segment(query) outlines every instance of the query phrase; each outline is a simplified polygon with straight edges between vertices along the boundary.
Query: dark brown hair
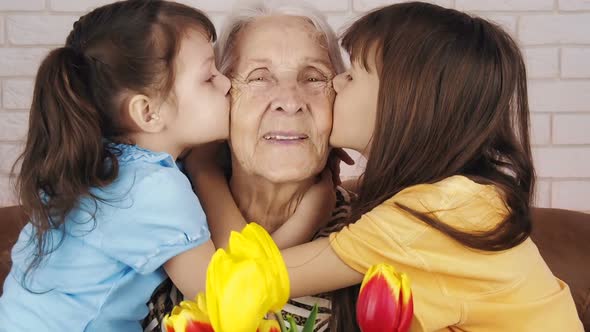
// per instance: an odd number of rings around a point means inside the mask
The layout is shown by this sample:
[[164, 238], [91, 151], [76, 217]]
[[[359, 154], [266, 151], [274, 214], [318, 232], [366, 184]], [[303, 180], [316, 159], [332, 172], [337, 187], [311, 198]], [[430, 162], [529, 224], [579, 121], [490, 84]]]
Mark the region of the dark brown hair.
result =
[[[534, 186], [534, 174], [529, 137], [529, 113], [525, 67], [521, 53], [513, 39], [499, 27], [481, 18], [473, 17], [459, 11], [419, 2], [392, 5], [373, 11], [354, 23], [345, 33], [341, 45], [351, 54], [351, 61], [357, 61], [368, 70], [369, 50], [375, 46], [377, 50], [376, 68], [380, 81], [376, 121], [365, 172], [362, 177], [358, 201], [354, 203], [351, 222], [407, 187], [425, 183], [434, 183], [455, 175], [463, 175], [479, 183], [495, 185], [502, 193], [509, 214], [504, 221], [492, 230], [473, 233], [466, 233], [438, 220], [431, 214], [414, 211], [405, 206], [399, 207], [464, 245], [473, 248], [488, 251], [497, 251], [511, 248], [523, 242], [531, 234], [530, 204]], [[335, 296], [331, 329], [335, 331], [357, 331], [353, 304], [356, 297], [353, 288], [340, 291]]]
[[126, 100], [133, 92], [151, 96], [166, 97], [173, 87], [175, 70], [174, 61], [179, 51], [181, 41], [189, 29], [196, 29], [206, 34], [213, 42], [216, 38], [215, 28], [209, 19], [201, 12], [193, 8], [172, 2], [162, 1], [128, 0], [100, 7], [83, 16], [75, 23], [63, 47], [51, 51], [43, 61], [37, 73], [29, 121], [29, 129], [24, 152], [20, 157], [22, 165], [17, 181], [17, 188], [21, 202], [35, 229], [34, 242], [37, 248], [36, 254], [25, 275], [38, 265], [43, 257], [60, 245], [51, 242], [52, 237], [44, 236], [48, 230], [60, 230], [68, 213], [77, 206], [79, 199], [84, 196], [100, 200], [90, 192], [90, 188], [105, 186], [117, 178], [118, 166], [115, 154], [104, 142], [125, 140], [125, 136], [134, 130], [125, 114]]

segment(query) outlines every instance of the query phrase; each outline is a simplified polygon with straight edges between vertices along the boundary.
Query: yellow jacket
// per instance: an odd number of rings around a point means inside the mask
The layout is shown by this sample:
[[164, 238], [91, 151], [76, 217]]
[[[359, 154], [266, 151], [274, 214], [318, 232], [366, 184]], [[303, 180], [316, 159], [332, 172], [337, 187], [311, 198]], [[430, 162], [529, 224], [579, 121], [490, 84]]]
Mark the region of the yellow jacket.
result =
[[332, 248], [345, 263], [363, 274], [371, 265], [383, 262], [391, 264], [399, 271], [407, 273], [411, 279], [414, 298], [415, 318], [410, 331], [466, 331], [489, 332], [493, 331], [538, 332], [571, 332], [584, 331], [567, 285], [553, 275], [540, 255], [535, 244], [529, 239], [516, 247], [500, 252], [487, 252], [468, 248], [397, 207], [395, 203], [400, 203], [420, 212], [434, 212], [434, 216], [443, 222], [465, 231], [474, 232], [491, 229], [504, 220], [507, 211], [500, 194], [494, 186], [478, 184], [463, 176], [454, 176], [437, 183], [419, 185], [407, 188], [366, 214], [357, 222], [330, 236]]

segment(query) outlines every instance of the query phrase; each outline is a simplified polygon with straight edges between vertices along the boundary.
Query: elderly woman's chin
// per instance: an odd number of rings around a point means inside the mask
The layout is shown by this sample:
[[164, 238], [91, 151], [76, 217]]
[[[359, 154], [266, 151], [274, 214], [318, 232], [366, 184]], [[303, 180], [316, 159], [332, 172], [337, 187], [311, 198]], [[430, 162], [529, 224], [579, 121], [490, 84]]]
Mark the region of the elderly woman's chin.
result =
[[287, 144], [275, 144], [266, 142], [257, 146], [256, 153], [250, 158], [243, 156], [239, 156], [235, 148], [233, 158], [237, 158], [239, 164], [245, 173], [259, 176], [267, 180], [272, 183], [294, 183], [307, 181], [311, 179], [322, 171], [326, 164], [328, 153], [328, 147], [318, 149], [316, 145], [303, 142]]

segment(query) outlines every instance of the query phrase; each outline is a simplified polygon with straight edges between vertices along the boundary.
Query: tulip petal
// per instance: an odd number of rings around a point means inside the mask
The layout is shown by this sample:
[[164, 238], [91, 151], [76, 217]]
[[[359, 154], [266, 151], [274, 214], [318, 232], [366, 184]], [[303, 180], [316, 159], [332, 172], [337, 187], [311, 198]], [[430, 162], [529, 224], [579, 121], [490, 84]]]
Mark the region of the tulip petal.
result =
[[271, 308], [274, 311], [278, 311], [282, 309], [289, 299], [290, 293], [290, 282], [287, 267], [278, 248], [272, 238], [264, 228], [257, 224], [251, 223], [249, 228], [244, 229], [247, 236], [257, 237], [258, 241], [265, 249], [272, 263], [272, 269], [275, 273], [272, 280], [275, 280], [276, 301]]
[[185, 332], [215, 332], [210, 324], [200, 323], [202, 322], [189, 322], [187, 325]]
[[381, 276], [377, 275], [365, 283], [359, 295], [357, 303], [357, 320], [363, 332], [371, 332], [396, 331], [399, 318], [399, 311], [400, 307], [397, 300], [392, 293], [390, 287], [387, 283], [386, 279]]
[[248, 332], [255, 331], [260, 321], [269, 310], [271, 298], [266, 293], [268, 289], [265, 268], [255, 260], [239, 259], [228, 254], [221, 249], [214, 254], [207, 272], [206, 303], [212, 325], [217, 332]]
[[[164, 327], [166, 332], [214, 332], [209, 320], [207, 313], [198, 302], [190, 301], [182, 301], [181, 303], [173, 308], [171, 315], [167, 315], [164, 319], [162, 324]], [[197, 298], [204, 297], [204, 294], [200, 294]]]
[[271, 310], [278, 311], [282, 309], [288, 300], [290, 292], [290, 283], [286, 266], [278, 248], [266, 230], [256, 223], [250, 223], [239, 233], [231, 233], [228, 249], [228, 253], [234, 257], [264, 260], [264, 263], [267, 267], [265, 271], [271, 275], [267, 279], [269, 283], [268, 288], [274, 298], [272, 301]]
[[413, 297], [411, 291], [409, 278], [406, 274], [402, 273], [401, 276], [401, 291], [402, 295], [401, 300], [401, 314], [398, 332], [404, 332], [409, 331], [412, 322], [413, 316]]
[[215, 332], [210, 324], [193, 320], [190, 319], [189, 315], [184, 315], [187, 313], [183, 311], [181, 315], [166, 316], [163, 321], [166, 332]]
[[215, 252], [207, 269], [206, 296], [198, 297], [192, 305], [196, 305], [200, 311], [208, 313], [208, 319], [216, 332], [250, 332], [256, 329], [265, 315], [271, 310], [278, 311], [286, 304], [290, 293], [288, 274], [285, 264], [276, 245], [265, 229], [254, 223], [249, 223], [241, 233], [232, 232], [227, 250], [220, 249]]
[[281, 332], [281, 329], [278, 321], [276, 320], [271, 320], [263, 319], [260, 324], [257, 330], [257, 332]]
[[230, 238], [226, 252], [231, 255], [237, 258], [244, 259], [266, 259], [268, 255], [266, 253], [259, 243], [247, 237], [242, 233], [232, 232]]
[[[373, 266], [367, 271], [362, 284], [357, 303], [357, 320], [363, 332], [384, 331], [394, 331], [398, 332], [399, 325], [403, 319], [404, 328], [409, 328], [413, 314], [413, 309], [411, 297], [411, 290], [407, 276], [398, 274], [394, 268], [387, 264], [378, 264]], [[409, 308], [410, 312], [406, 312]]]
[[196, 296], [195, 301], [199, 310], [204, 313], [208, 313], [206, 305], [206, 297], [205, 293], [200, 293]]

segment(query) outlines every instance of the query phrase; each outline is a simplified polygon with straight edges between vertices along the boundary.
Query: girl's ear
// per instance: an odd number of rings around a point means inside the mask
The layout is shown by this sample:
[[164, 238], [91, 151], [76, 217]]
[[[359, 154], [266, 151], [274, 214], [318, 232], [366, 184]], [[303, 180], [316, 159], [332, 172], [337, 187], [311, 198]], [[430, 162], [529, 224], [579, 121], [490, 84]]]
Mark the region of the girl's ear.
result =
[[164, 122], [160, 115], [159, 110], [154, 106], [154, 102], [148, 97], [144, 95], [138, 94], [130, 98], [128, 105], [129, 116], [135, 125], [143, 131], [145, 132], [154, 133], [161, 132], [164, 128]]

